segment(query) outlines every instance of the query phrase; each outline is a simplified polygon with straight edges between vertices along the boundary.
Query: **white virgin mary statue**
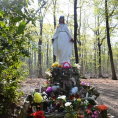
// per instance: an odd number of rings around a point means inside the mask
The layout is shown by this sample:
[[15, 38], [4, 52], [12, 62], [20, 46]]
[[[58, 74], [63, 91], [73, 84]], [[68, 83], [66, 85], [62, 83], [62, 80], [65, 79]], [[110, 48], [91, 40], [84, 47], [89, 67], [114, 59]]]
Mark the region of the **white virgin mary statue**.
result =
[[57, 60], [59, 63], [60, 64], [62, 65], [64, 62], [70, 62], [70, 58], [72, 54], [73, 46], [73, 41], [74, 41], [70, 32], [67, 26], [64, 22], [64, 16], [60, 16], [59, 21], [59, 25], [57, 27], [55, 34], [53, 36], [52, 40], [54, 51], [54, 55], [56, 56]]

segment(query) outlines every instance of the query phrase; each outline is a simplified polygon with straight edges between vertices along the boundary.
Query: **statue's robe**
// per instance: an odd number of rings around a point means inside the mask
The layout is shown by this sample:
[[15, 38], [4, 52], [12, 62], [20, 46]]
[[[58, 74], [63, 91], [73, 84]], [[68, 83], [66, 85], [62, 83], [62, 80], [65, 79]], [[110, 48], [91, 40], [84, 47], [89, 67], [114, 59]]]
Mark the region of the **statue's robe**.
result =
[[59, 64], [63, 64], [65, 62], [70, 62], [70, 59], [72, 54], [73, 46], [73, 42], [70, 42], [70, 41], [72, 38], [72, 36], [66, 24], [61, 24], [60, 27], [57, 28], [55, 34], [53, 36], [54, 41], [53, 45], [54, 51], [54, 55], [56, 56], [57, 60], [59, 63]]

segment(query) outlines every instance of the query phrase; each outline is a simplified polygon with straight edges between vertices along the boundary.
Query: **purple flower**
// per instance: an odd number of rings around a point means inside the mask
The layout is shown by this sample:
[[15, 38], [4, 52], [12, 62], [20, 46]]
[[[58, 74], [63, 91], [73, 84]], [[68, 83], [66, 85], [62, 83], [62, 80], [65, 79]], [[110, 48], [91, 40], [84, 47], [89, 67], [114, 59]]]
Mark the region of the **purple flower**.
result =
[[51, 88], [53, 87], [49, 87], [46, 89], [46, 93], [51, 93], [53, 89]]
[[89, 87], [90, 83], [81, 82], [82, 85], [88, 85]]

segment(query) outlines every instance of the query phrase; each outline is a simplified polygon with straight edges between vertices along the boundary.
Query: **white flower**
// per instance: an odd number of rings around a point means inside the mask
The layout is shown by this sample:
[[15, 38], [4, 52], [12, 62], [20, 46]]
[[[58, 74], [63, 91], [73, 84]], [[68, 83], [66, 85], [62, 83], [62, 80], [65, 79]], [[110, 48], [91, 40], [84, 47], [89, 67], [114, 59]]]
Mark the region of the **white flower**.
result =
[[89, 97], [90, 99], [95, 100], [96, 96], [94, 95], [91, 97]]
[[51, 73], [47, 71], [46, 73], [45, 71], [46, 76], [52, 76], [52, 74]]
[[79, 63], [76, 64], [75, 62], [75, 68], [76, 66], [79, 70], [81, 66], [80, 67]]
[[66, 102], [65, 105], [66, 107], [71, 105], [71, 102]]
[[87, 105], [89, 103], [88, 100], [85, 100], [84, 103], [85, 104]]
[[64, 95], [60, 96], [59, 95], [58, 99], [62, 99], [65, 100], [66, 98], [66, 96]]

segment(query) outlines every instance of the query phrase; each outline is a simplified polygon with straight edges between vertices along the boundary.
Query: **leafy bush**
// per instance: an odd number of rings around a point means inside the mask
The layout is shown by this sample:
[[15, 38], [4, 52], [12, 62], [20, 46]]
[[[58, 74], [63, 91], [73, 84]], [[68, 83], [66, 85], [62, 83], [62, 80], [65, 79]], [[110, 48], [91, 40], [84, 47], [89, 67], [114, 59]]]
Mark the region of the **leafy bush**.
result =
[[23, 75], [27, 73], [22, 69], [22, 63], [20, 60], [20, 58], [25, 56], [29, 56], [29, 54], [28, 47], [30, 46], [30, 42], [32, 39], [30, 33], [28, 33], [28, 30], [26, 26], [28, 22], [35, 24], [36, 17], [35, 16], [34, 10], [30, 9], [28, 9], [28, 5], [29, 1], [27, 0], [4, 0], [0, 1], [0, 100], [0, 116], [7, 116], [12, 113], [9, 112], [10, 106], [14, 101], [14, 103], [18, 102], [18, 99], [21, 94], [22, 96], [22, 92], [19, 92], [18, 90], [20, 86], [19, 82], [23, 79]]

